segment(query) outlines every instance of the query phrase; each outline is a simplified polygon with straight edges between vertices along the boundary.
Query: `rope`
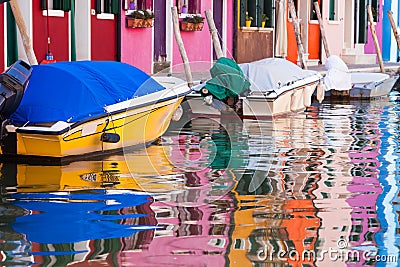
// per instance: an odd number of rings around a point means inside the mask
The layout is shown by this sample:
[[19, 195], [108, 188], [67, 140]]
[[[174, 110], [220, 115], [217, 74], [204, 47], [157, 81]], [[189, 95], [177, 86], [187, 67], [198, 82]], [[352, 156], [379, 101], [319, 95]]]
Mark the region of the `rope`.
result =
[[46, 28], [47, 34], [47, 47], [46, 60], [53, 60], [53, 56], [50, 50], [50, 45], [51, 41], [50, 37], [50, 33], [49, 12], [49, 0], [46, 0], [47, 19], [47, 30]]

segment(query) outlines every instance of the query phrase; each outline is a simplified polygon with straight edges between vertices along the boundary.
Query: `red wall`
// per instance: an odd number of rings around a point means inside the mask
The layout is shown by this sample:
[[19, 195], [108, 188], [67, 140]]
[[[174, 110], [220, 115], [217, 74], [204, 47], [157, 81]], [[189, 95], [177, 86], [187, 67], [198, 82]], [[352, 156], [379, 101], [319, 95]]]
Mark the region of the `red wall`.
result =
[[4, 6], [6, 5], [0, 5], [0, 45], [1, 43], [0, 50], [0, 72], [3, 72], [5, 68], [4, 64], [5, 60], [4, 49], [5, 45], [4, 41]]
[[[51, 43], [50, 47], [54, 57], [56, 61], [69, 61], [69, 31], [68, 33], [69, 13], [64, 11], [64, 17], [49, 17], [49, 25], [50, 31], [49, 35], [51, 39]], [[40, 1], [34, 1], [32, 9], [33, 15], [33, 43], [34, 49], [37, 59], [39, 63], [44, 60], [47, 52], [47, 17], [42, 15], [42, 11], [40, 8]]]
[[[97, 19], [97, 15], [91, 15], [91, 60], [117, 60], [117, 47], [116, 28], [117, 16], [116, 14], [114, 20], [102, 19]], [[95, 7], [95, 0], [92, 0], [91, 7], [93, 10]]]

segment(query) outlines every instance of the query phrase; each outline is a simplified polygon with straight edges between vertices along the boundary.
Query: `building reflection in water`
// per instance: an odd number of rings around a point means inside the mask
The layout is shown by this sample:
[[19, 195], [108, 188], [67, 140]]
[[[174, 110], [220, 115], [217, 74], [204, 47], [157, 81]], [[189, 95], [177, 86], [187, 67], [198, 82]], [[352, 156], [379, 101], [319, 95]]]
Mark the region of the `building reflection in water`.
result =
[[[74, 162], [63, 166], [46, 166], [2, 164], [2, 186], [0, 212], [1, 222], [0, 226], [2, 261], [13, 265], [30, 265], [34, 262], [49, 266], [162, 266], [196, 266], [200, 265], [221, 266], [335, 266], [372, 264], [367, 260], [355, 262], [322, 257], [321, 253], [331, 248], [338, 249], [338, 240], [346, 240], [349, 250], [359, 251], [370, 250], [380, 254], [398, 253], [396, 239], [395, 221], [398, 227], [397, 205], [398, 196], [396, 165], [397, 130], [391, 130], [396, 122], [388, 120], [387, 125], [380, 125], [387, 115], [377, 104], [323, 104], [318, 109], [311, 107], [308, 112], [268, 120], [242, 120], [193, 118], [180, 128], [165, 135], [160, 145], [151, 146], [146, 149], [89, 161]], [[377, 202], [383, 205], [376, 213]]]

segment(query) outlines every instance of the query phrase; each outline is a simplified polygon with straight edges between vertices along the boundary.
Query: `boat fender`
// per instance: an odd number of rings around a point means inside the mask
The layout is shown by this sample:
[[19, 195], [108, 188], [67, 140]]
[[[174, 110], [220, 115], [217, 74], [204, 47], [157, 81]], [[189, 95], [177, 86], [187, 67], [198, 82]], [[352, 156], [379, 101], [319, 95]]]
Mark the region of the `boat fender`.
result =
[[313, 91], [311, 86], [305, 86], [303, 93], [303, 105], [306, 107], [310, 107], [312, 102], [312, 91]]
[[204, 100], [205, 104], [210, 105], [213, 103], [213, 99], [212, 95], [207, 95], [209, 96], [204, 97]]
[[290, 110], [293, 112], [297, 111], [296, 110], [295, 95], [295, 94], [296, 93], [294, 89], [292, 95], [291, 93], [290, 102]]
[[324, 84], [320, 83], [317, 86], [317, 99], [319, 103], [322, 103], [323, 99], [324, 101], [325, 93], [325, 89], [326, 89]]
[[107, 143], [118, 143], [120, 140], [120, 136], [116, 133], [103, 133], [101, 136], [101, 141]]
[[172, 117], [172, 121], [179, 121], [181, 118], [183, 114], [183, 109], [181, 105], [179, 105], [177, 109], [175, 111]]

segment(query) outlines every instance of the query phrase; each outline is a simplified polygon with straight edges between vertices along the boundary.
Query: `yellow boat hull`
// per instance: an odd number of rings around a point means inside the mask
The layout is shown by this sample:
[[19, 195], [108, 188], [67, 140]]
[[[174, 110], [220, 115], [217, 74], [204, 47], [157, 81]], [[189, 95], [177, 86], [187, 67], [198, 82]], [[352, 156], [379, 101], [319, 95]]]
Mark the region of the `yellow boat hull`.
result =
[[[180, 104], [184, 96], [181, 97], [139, 108], [133, 109], [87, 121], [72, 127], [67, 132], [60, 134], [34, 133], [32, 132], [16, 132], [16, 152], [17, 156], [30, 156], [53, 157], [60, 158], [72, 156], [84, 156], [88, 154], [105, 152], [148, 143], [155, 140], [165, 133], [170, 123], [173, 114]], [[117, 134], [121, 139], [117, 142], [113, 143], [101, 141], [101, 136], [105, 133]]]

